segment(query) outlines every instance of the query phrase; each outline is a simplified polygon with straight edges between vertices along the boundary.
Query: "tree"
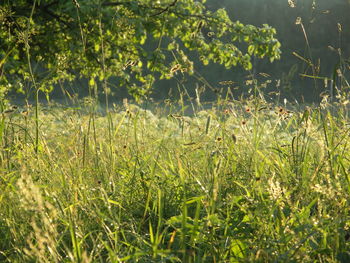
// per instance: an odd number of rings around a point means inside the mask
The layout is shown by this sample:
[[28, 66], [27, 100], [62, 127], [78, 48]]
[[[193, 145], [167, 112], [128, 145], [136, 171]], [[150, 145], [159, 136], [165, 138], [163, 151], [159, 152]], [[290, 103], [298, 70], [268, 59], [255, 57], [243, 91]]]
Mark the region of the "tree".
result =
[[267, 25], [257, 27], [231, 21], [224, 9], [220, 9], [214, 12], [208, 11], [205, 6], [205, 0], [122, 0], [118, 1], [106, 0], [74, 0], [70, 1], [52, 0], [2, 0], [0, 6], [0, 83], [3, 93], [11, 89], [23, 91], [24, 85], [49, 93], [58, 81], [70, 81], [77, 77], [89, 78], [89, 87], [95, 87], [100, 83], [106, 93], [110, 91], [111, 78], [121, 86], [126, 86], [131, 94], [138, 98], [147, 94], [157, 78], [170, 78], [179, 72], [193, 74], [193, 63], [187, 54], [194, 50], [204, 64], [211, 62], [223, 64], [228, 68], [240, 64], [246, 69], [251, 69], [251, 56], [262, 58], [266, 56], [272, 61], [280, 57], [280, 44], [275, 37], [276, 31]]

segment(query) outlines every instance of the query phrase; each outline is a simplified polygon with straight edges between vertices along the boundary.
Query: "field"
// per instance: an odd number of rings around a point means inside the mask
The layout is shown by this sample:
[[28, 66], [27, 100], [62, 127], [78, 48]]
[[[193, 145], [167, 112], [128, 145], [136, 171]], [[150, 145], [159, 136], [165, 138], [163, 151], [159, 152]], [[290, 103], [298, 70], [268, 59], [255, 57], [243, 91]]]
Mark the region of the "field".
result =
[[194, 107], [191, 114], [186, 114], [185, 107], [180, 108], [171, 104], [149, 110], [132, 104], [115, 107], [107, 113], [100, 113], [91, 105], [76, 107], [39, 107], [36, 118], [35, 109], [20, 108], [3, 112], [0, 119], [0, 262], [350, 262], [350, 146], [348, 108], [343, 104], [331, 105], [326, 103], [316, 106], [271, 105], [265, 102], [254, 100], [242, 102], [235, 101], [219, 103], [206, 109]]

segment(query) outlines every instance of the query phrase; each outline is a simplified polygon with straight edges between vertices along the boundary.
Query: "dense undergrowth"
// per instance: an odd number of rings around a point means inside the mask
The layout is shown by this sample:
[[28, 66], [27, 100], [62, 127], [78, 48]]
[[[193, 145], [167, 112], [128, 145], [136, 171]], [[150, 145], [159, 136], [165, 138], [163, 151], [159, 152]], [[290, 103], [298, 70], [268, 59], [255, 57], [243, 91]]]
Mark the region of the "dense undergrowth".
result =
[[350, 258], [350, 176], [350, 146], [348, 110], [343, 105], [296, 108], [279, 107], [256, 101], [226, 103], [205, 110], [197, 109], [192, 117], [168, 105], [166, 109], [145, 110], [134, 105], [127, 105], [103, 115], [90, 108], [85, 109], [52, 107], [39, 112], [39, 135], [36, 148], [34, 113], [16, 109], [12, 114], [5, 112], [1, 115], [0, 187], [0, 261], [5, 262], [337, 262], [349, 262]]

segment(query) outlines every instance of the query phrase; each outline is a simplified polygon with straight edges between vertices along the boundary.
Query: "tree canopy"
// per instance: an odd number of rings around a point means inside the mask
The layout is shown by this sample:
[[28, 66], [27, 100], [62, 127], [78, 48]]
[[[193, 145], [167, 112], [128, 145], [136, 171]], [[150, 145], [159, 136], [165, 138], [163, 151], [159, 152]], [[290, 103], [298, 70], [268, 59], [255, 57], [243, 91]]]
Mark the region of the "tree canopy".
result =
[[29, 87], [49, 93], [59, 81], [70, 81], [76, 78], [88, 78], [90, 87], [96, 87], [100, 82], [105, 87], [104, 91], [108, 93], [113, 83], [127, 87], [130, 93], [137, 97], [146, 95], [157, 78], [170, 78], [179, 73], [192, 74], [194, 65], [188, 55], [194, 51], [205, 66], [210, 62], [223, 64], [227, 68], [241, 64], [246, 70], [252, 67], [251, 60], [252, 56], [261, 58], [267, 57], [272, 61], [280, 57], [280, 44], [275, 37], [276, 33], [275, 29], [265, 24], [260, 27], [244, 25], [238, 21], [233, 22], [223, 8], [211, 12], [205, 7], [205, 0], [124, 0], [117, 1], [105, 0], [64, 1], [59, 0], [3, 0], [0, 5], [0, 80], [2, 94], [11, 89], [22, 91]]

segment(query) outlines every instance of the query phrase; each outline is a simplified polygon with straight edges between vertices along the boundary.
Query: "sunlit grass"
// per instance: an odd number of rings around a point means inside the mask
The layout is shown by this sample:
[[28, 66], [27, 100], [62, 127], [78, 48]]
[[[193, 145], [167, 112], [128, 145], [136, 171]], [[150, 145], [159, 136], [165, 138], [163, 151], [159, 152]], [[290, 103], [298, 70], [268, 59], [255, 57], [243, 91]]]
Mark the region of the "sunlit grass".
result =
[[300, 110], [251, 101], [244, 103], [238, 102], [216, 105], [209, 110], [197, 109], [192, 117], [170, 108], [146, 110], [133, 105], [115, 109], [104, 115], [90, 109], [61, 108], [55, 107], [40, 110], [38, 154], [35, 153], [35, 116], [18, 109], [1, 115], [0, 190], [0, 260], [6, 262], [282, 262], [291, 261], [316, 262], [350, 261], [349, 180], [350, 157], [349, 134], [350, 128], [345, 107], [339, 106], [335, 109], [328, 105]]

